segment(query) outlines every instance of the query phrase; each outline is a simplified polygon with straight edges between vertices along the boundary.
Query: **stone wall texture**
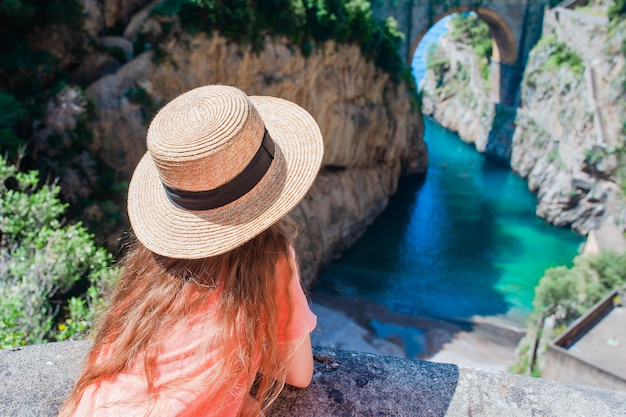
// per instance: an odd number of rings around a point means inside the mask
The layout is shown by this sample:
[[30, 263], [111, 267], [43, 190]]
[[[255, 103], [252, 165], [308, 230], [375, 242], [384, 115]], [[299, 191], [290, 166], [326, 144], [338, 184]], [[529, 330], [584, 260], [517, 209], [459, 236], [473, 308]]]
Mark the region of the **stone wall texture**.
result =
[[[521, 376], [501, 372], [459, 367], [453, 365], [403, 359], [353, 352], [321, 348], [314, 348], [315, 368], [311, 385], [307, 389], [286, 388], [276, 402], [270, 416], [325, 417], [381, 416], [398, 417], [454, 417], [471, 416], [494, 417], [560, 416], [575, 417], [603, 416], [626, 417], [626, 393]], [[52, 417], [57, 415], [60, 405], [75, 381], [90, 343], [83, 341], [30, 346], [19, 349], [0, 351], [0, 374], [4, 380], [0, 387], [0, 415], [15, 417]]]

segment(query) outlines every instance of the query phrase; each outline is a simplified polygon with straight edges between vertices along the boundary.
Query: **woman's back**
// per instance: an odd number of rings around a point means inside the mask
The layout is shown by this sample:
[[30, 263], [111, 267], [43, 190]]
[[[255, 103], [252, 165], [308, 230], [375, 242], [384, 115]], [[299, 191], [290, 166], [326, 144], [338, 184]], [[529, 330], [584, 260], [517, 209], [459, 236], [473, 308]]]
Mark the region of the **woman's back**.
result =
[[[240, 346], [225, 346], [221, 335], [216, 331], [221, 326], [219, 312], [220, 298], [224, 296], [219, 288], [210, 288], [194, 281], [190, 281], [177, 290], [176, 300], [170, 302], [174, 307], [181, 302], [188, 302], [187, 315], [178, 310], [168, 313], [178, 320], [166, 321], [148, 342], [146, 348], [138, 354], [120, 371], [109, 377], [102, 378], [86, 389], [74, 414], [78, 416], [123, 416], [127, 417], [152, 415], [165, 416], [236, 416], [246, 400], [250, 409], [248, 391], [250, 374], [256, 374], [260, 367], [262, 350], [255, 350], [251, 368], [247, 369], [237, 365]], [[276, 336], [282, 345], [311, 333], [316, 324], [316, 318], [309, 308], [300, 284], [292, 247], [287, 253], [277, 259], [275, 269], [275, 297], [277, 309], [275, 319]], [[113, 348], [105, 343], [94, 363], [112, 362]], [[205, 301], [198, 304], [198, 311], [191, 310], [199, 296]], [[150, 289], [145, 289], [136, 293], [148, 294]], [[154, 380], [150, 383], [147, 376], [153, 376]], [[219, 384], [215, 380], [215, 375], [219, 375]], [[260, 412], [258, 403], [255, 408]]]
[[[313, 365], [309, 334], [316, 322], [300, 286], [291, 235], [284, 219], [311, 187], [322, 162], [323, 150], [321, 131], [309, 113], [295, 104], [276, 97], [250, 96], [231, 86], [208, 86], [196, 88], [170, 101], [153, 119], [147, 133], [147, 151], [135, 169], [128, 188], [128, 216], [138, 243], [123, 262], [123, 273], [104, 316], [99, 320], [94, 344], [80, 378], [62, 410], [61, 416], [224, 416], [258, 414], [272, 403], [286, 382], [305, 387], [310, 383]], [[248, 395], [254, 383], [254, 400]]]

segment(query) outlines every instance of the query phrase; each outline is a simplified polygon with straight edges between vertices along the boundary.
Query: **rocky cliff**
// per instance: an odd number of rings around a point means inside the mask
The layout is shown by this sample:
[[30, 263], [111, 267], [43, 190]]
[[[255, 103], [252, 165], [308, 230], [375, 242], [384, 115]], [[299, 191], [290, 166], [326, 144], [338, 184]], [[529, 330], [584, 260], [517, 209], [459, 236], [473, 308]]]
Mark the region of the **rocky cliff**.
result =
[[[522, 83], [519, 106], [516, 110], [510, 162], [512, 169], [528, 180], [529, 189], [538, 194], [537, 215], [558, 226], [570, 226], [582, 235], [596, 229], [623, 231], [624, 222], [622, 185], [623, 179], [619, 168], [624, 139], [624, 104], [626, 100], [623, 83], [626, 76], [624, 55], [620, 53], [624, 36], [624, 24], [608, 32], [608, 18], [560, 8], [545, 12], [542, 38], [529, 55]], [[442, 71], [430, 70], [421, 88], [424, 99], [424, 112], [449, 129], [457, 131], [463, 140], [475, 143], [478, 151], [484, 151], [491, 130], [504, 129], [494, 117], [495, 101], [492, 97], [493, 91], [480, 77], [476, 60], [470, 48], [445, 40], [440, 45], [437, 59], [445, 64]]]
[[[388, 75], [363, 58], [357, 46], [338, 45], [328, 42], [316, 48], [306, 58], [285, 39], [268, 39], [262, 52], [252, 52], [249, 48], [231, 43], [216, 34], [212, 36], [202, 33], [191, 35], [179, 27], [176, 18], [152, 16], [149, 10], [159, 1], [154, 1], [132, 15], [127, 11], [137, 9], [137, 2], [104, 2], [108, 8], [92, 1], [84, 1], [88, 12], [87, 29], [97, 43], [124, 55], [126, 63], [116, 65], [105, 53], [89, 55], [74, 71], [75, 78], [95, 80], [84, 90], [95, 108], [89, 125], [93, 136], [89, 148], [123, 177], [129, 178], [135, 165], [145, 151], [145, 134], [152, 114], [165, 103], [188, 89], [207, 84], [224, 84], [237, 86], [250, 95], [272, 95], [294, 101], [309, 111], [319, 124], [325, 140], [325, 154], [321, 174], [309, 194], [293, 213], [303, 222], [299, 252], [303, 255], [303, 279], [310, 286], [319, 271], [357, 239], [371, 221], [385, 208], [388, 196], [394, 193], [400, 174], [425, 171], [427, 160], [420, 114], [411, 107], [411, 97], [404, 85], [391, 82]], [[158, 46], [133, 57], [138, 41], [148, 38], [158, 39]], [[102, 29], [113, 25], [124, 28], [122, 36], [98, 36]]]
[[419, 87], [422, 97], [422, 110], [423, 114], [433, 118], [445, 128], [458, 133], [459, 137], [465, 142], [474, 144], [478, 152], [485, 152], [488, 138], [495, 114], [494, 101], [491, 97], [490, 86], [488, 82], [482, 78], [481, 73], [476, 55], [470, 46], [454, 41], [445, 36], [440, 41], [437, 49], [432, 55], [428, 70]]
[[[605, 223], [623, 224], [621, 180], [617, 170], [624, 139], [622, 128], [624, 122], [623, 107], [626, 96], [622, 84], [625, 77], [624, 56], [619, 53], [625, 32], [607, 33], [608, 19], [564, 9], [556, 9], [545, 14], [543, 37], [531, 53], [525, 72], [521, 93], [521, 106], [518, 110], [511, 163], [513, 169], [528, 180], [529, 188], [538, 193], [537, 214], [558, 226], [571, 226], [582, 234], [601, 227]], [[553, 65], [555, 59], [562, 60], [562, 65]]]

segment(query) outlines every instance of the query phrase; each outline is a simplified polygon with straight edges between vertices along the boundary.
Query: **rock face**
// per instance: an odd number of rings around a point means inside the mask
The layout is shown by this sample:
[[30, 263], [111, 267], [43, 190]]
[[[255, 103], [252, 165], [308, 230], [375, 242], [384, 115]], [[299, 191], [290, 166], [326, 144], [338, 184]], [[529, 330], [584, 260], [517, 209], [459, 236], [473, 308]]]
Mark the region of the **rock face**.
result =
[[419, 87], [422, 95], [422, 110], [424, 114], [434, 119], [445, 128], [458, 133], [459, 137], [465, 142], [475, 144], [476, 149], [480, 152], [486, 152], [488, 139], [495, 113], [493, 100], [490, 99], [489, 84], [482, 78], [477, 58], [471, 47], [451, 40], [444, 36], [439, 43], [439, 47], [432, 57], [439, 63], [433, 68], [428, 70]]
[[[618, 151], [623, 145], [624, 137], [622, 131], [623, 116], [620, 112], [626, 98], [622, 84], [624, 77], [624, 57], [615, 53], [620, 48], [623, 35], [611, 36], [607, 33], [607, 20], [564, 9], [556, 9], [545, 14], [543, 37], [531, 53], [525, 72], [521, 93], [521, 106], [518, 110], [511, 163], [513, 169], [528, 180], [529, 188], [538, 193], [537, 214], [558, 226], [570, 226], [583, 235], [599, 227], [605, 222], [621, 222], [619, 180], [617, 175]], [[579, 57], [582, 70], [577, 70], [574, 64], [555, 67], [549, 64], [551, 57], [564, 55], [564, 51]]]
[[272, 95], [296, 102], [310, 112], [318, 123], [324, 136], [325, 152], [322, 171], [310, 194], [294, 211], [294, 215], [302, 220], [303, 227], [299, 249], [304, 258], [302, 276], [309, 286], [320, 269], [329, 264], [333, 257], [352, 244], [370, 222], [385, 208], [388, 196], [394, 193], [401, 174], [424, 171], [427, 163], [422, 121], [418, 112], [411, 109], [410, 97], [404, 86], [392, 83], [386, 74], [364, 59], [356, 46], [339, 46], [329, 42], [313, 51], [307, 59], [284, 39], [268, 39], [263, 51], [256, 54], [221, 37], [202, 34], [190, 35], [176, 27], [176, 22], [167, 22], [170, 29], [166, 34], [163, 22], [149, 15], [145, 9], [135, 15], [124, 34], [131, 38], [144, 31], [146, 36], [160, 36], [161, 49], [144, 52], [113, 72], [96, 80], [85, 90], [95, 106], [96, 115], [91, 125], [94, 137], [90, 149], [125, 177], [129, 178], [135, 165], [146, 150], [145, 143], [146, 129], [152, 114], [162, 105], [187, 90], [206, 84], [224, 84], [237, 86], [250, 95]]
[[618, 168], [624, 140], [623, 124], [626, 99], [623, 83], [626, 78], [625, 61], [621, 50], [625, 32], [624, 22], [609, 33], [607, 19], [560, 8], [545, 11], [543, 37], [529, 55], [522, 83], [519, 107], [516, 111], [515, 127], [498, 124], [496, 98], [490, 96], [488, 84], [478, 82], [477, 63], [470, 48], [445, 40], [440, 44], [439, 59], [448, 59], [448, 70], [437, 73], [429, 71], [421, 87], [424, 100], [424, 112], [449, 129], [457, 131], [464, 141], [473, 142], [481, 153], [488, 147], [488, 140], [495, 130], [513, 129], [510, 160], [511, 168], [528, 180], [529, 189], [537, 194], [537, 215], [558, 226], [571, 227], [582, 235], [594, 230], [623, 229], [623, 195], [620, 189], [623, 180]]

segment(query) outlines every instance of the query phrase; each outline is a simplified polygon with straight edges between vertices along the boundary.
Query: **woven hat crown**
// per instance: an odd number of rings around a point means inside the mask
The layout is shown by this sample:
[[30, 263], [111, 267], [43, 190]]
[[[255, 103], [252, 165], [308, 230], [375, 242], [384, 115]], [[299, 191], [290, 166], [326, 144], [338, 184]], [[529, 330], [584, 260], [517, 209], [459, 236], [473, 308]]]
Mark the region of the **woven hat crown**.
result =
[[167, 186], [175, 189], [195, 192], [215, 189], [228, 182], [238, 175], [246, 167], [257, 151], [263, 138], [265, 128], [263, 121], [245, 93], [234, 87], [213, 85], [194, 89], [174, 99], [158, 112], [150, 126], [147, 136], [148, 150], [157, 168], [162, 182]]
[[306, 110], [294, 103], [277, 97], [263, 96], [248, 96], [239, 89], [227, 86], [212, 85], [193, 89], [172, 100], [156, 115], [149, 128], [147, 138], [148, 151], [137, 164], [128, 188], [128, 216], [137, 239], [153, 252], [172, 258], [195, 259], [223, 254], [250, 240], [268, 228], [295, 207], [311, 187], [320, 168], [323, 156], [323, 139], [317, 123]]

